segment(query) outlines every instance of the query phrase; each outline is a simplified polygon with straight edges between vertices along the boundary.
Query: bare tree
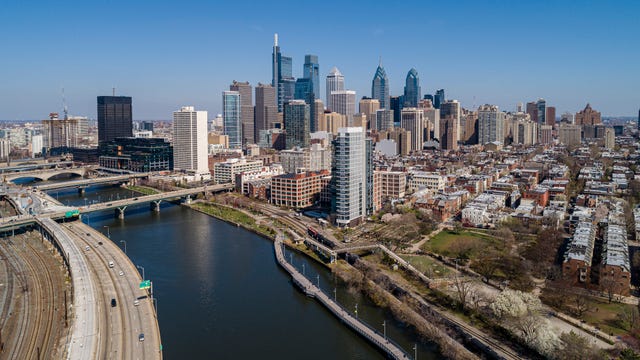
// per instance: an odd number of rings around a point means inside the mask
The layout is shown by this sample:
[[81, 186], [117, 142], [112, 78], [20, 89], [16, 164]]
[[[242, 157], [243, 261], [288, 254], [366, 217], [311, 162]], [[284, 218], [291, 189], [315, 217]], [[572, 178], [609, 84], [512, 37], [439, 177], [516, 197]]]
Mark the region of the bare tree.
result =
[[579, 293], [573, 295], [574, 309], [575, 313], [577, 317], [582, 317], [583, 314], [587, 311], [588, 311], [588, 305], [587, 300], [585, 295]]
[[600, 285], [601, 287], [605, 292], [607, 296], [609, 303], [610, 303], [614, 300], [615, 296], [619, 291], [619, 287], [617, 283], [613, 277], [611, 276], [607, 276], [606, 274], [600, 278]]
[[455, 275], [454, 280], [454, 285], [456, 292], [456, 299], [458, 300], [460, 308], [464, 309], [466, 306], [471, 294], [473, 289], [471, 284], [468, 279], [463, 278], [458, 275]]

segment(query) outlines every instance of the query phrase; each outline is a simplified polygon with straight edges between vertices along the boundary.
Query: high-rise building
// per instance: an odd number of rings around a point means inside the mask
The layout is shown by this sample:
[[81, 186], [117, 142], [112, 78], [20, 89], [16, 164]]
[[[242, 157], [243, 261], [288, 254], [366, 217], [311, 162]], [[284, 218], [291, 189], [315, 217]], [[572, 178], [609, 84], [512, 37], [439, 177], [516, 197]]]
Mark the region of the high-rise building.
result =
[[556, 108], [554, 107], [549, 106], [547, 107], [546, 108], [545, 121], [546, 125], [551, 125], [551, 126], [555, 125], [556, 115]]
[[345, 90], [344, 81], [344, 77], [337, 68], [338, 67], [333, 67], [329, 73], [326, 78], [326, 101], [327, 101], [326, 105], [329, 110], [334, 111], [333, 105], [331, 101], [331, 93], [334, 91], [341, 91]]
[[305, 55], [305, 61], [303, 67], [303, 78], [309, 79], [311, 84], [311, 89], [314, 95], [314, 99], [320, 99], [319, 84], [319, 70], [318, 55]]
[[286, 132], [286, 148], [290, 149], [294, 147], [309, 147], [310, 127], [310, 107], [304, 100], [292, 100], [284, 104], [284, 124]]
[[411, 133], [411, 151], [418, 151], [422, 150], [423, 146], [424, 138], [423, 134], [425, 126], [424, 121], [424, 115], [423, 110], [413, 107], [402, 109], [401, 116], [401, 127], [407, 131]]
[[640, 109], [638, 112], [638, 116], [637, 125], [638, 130], [640, 130]]
[[451, 115], [441, 118], [440, 123], [440, 145], [442, 149], [451, 150], [458, 150], [457, 134], [459, 130], [458, 127], [458, 123]]
[[238, 82], [234, 80], [230, 87], [230, 91], [238, 91], [240, 94], [240, 114], [242, 130], [242, 140], [243, 144], [254, 143], [255, 141], [255, 137], [254, 110], [252, 98], [252, 89], [249, 82]]
[[394, 111], [387, 109], [378, 109], [375, 114], [376, 120], [376, 131], [384, 131], [394, 127]]
[[261, 130], [267, 130], [273, 127], [273, 124], [277, 122], [277, 117], [276, 92], [273, 86], [266, 84], [259, 83], [255, 88], [255, 127], [254, 134], [259, 135]]
[[[374, 181], [374, 171], [373, 140], [370, 138], [365, 138], [365, 192], [365, 215], [368, 216], [373, 215], [375, 211], [377, 211], [379, 204], [379, 200], [376, 201], [376, 193]], [[362, 131], [366, 133], [366, 129]]]
[[453, 118], [456, 123], [455, 128], [457, 132], [456, 135], [456, 141], [461, 140], [460, 131], [461, 106], [457, 100], [446, 100], [440, 104], [440, 108], [441, 118]]
[[[242, 148], [242, 141], [243, 137], [242, 134], [241, 111], [241, 94], [237, 91], [223, 91], [223, 131], [225, 135], [228, 135], [229, 139], [229, 147], [232, 149], [238, 149]], [[177, 152], [177, 149], [173, 150]]]
[[529, 114], [531, 121], [538, 123], [539, 123], [538, 118], [538, 112], [537, 103], [535, 102], [527, 102], [526, 107], [526, 113]]
[[615, 136], [614, 129], [611, 127], [607, 127], [605, 130], [604, 143], [605, 147], [610, 150], [613, 150], [615, 146]]
[[[78, 119], [74, 118], [58, 119], [58, 113], [49, 113], [50, 118], [46, 120], [42, 120], [43, 132], [43, 145], [45, 149], [48, 149], [60, 147], [78, 147], [80, 140]], [[40, 148], [38, 152], [43, 151]]]
[[461, 139], [465, 144], [478, 144], [477, 137], [478, 133], [477, 135], [478, 116], [477, 112], [468, 111], [463, 117], [464, 119], [464, 126], [462, 130]]
[[274, 43], [272, 57], [272, 85], [276, 90], [276, 96], [278, 111], [282, 113], [283, 105], [286, 101], [293, 99], [295, 84], [295, 80], [292, 75], [292, 57], [282, 56], [278, 43], [278, 35], [274, 34]]
[[440, 109], [441, 108], [441, 104], [445, 102], [445, 90], [443, 89], [438, 89], [434, 97], [433, 102], [434, 106], [436, 109]]
[[536, 105], [537, 111], [537, 124], [542, 125], [546, 124], [546, 101], [541, 98], [537, 101]]
[[327, 110], [320, 116], [317, 131], [325, 131], [334, 135], [337, 135], [338, 129], [347, 126], [347, 120], [345, 115], [335, 112], [331, 112]]
[[440, 138], [440, 110], [434, 107], [432, 101], [428, 99], [424, 99], [419, 102], [418, 107], [423, 110], [424, 116], [425, 130], [424, 141], [428, 141]]
[[[552, 144], [553, 142], [553, 127], [550, 125], [541, 125], [540, 128], [539, 135], [540, 133], [539, 139], [539, 143], [544, 144]], [[536, 124], [537, 123], [531, 122], [532, 124]]]
[[478, 112], [478, 144], [484, 145], [493, 142], [499, 142], [504, 144], [504, 130], [505, 114], [499, 110], [497, 106], [493, 105], [484, 105], [479, 107]]
[[369, 130], [377, 130], [376, 112], [380, 109], [380, 105], [379, 100], [363, 97], [359, 102], [359, 112], [365, 115], [369, 124]]
[[174, 159], [173, 163], [174, 169], [184, 171], [196, 177], [196, 179], [206, 179], [210, 178], [210, 173], [208, 165], [207, 113], [207, 111], [196, 111], [193, 106], [183, 106], [180, 111], [173, 112], [173, 137]]
[[404, 106], [409, 107], [417, 107], [418, 103], [421, 98], [421, 88], [419, 82], [419, 77], [417, 71], [413, 67], [408, 73], [406, 78], [404, 92]]
[[334, 167], [332, 172], [335, 192], [334, 203], [332, 207], [336, 217], [336, 221], [337, 225], [342, 227], [355, 225], [361, 222], [366, 215], [367, 194], [366, 171], [366, 153], [365, 134], [362, 128], [358, 127], [346, 127], [339, 129], [338, 134], [334, 142]]
[[97, 103], [98, 136], [99, 142], [108, 141], [121, 137], [133, 137], [132, 112], [132, 98], [125, 96], [97, 96]]
[[579, 146], [581, 143], [581, 126], [579, 125], [561, 124], [559, 127], [558, 134], [559, 142], [567, 146]]
[[389, 82], [385, 71], [381, 62], [376, 70], [374, 77], [372, 81], [372, 98], [379, 100], [380, 104], [380, 108], [385, 109], [390, 109], [389, 96], [390, 98], [389, 87]]
[[575, 125], [597, 125], [602, 123], [601, 118], [601, 113], [592, 109], [590, 104], [587, 104], [583, 110], [578, 112], [575, 116]]
[[310, 124], [310, 129], [311, 133], [319, 131], [318, 129], [319, 123], [324, 114], [324, 104], [321, 99], [315, 98], [312, 106], [311, 113], [313, 115], [311, 119], [312, 120]]
[[568, 112], [564, 112], [561, 116], [560, 121], [560, 123], [573, 124], [574, 124], [574, 121], [575, 117], [573, 113]]
[[356, 98], [356, 92], [352, 90], [343, 90], [341, 91], [333, 91], [331, 94], [331, 102], [333, 107], [332, 111], [345, 115], [347, 117], [348, 127], [352, 124], [353, 120], [353, 116], [356, 112], [355, 100]]
[[392, 110], [394, 115], [394, 123], [399, 124], [401, 120], [401, 112], [404, 106], [404, 96], [402, 95], [400, 96], [390, 96], [389, 101], [389, 105], [388, 109]]

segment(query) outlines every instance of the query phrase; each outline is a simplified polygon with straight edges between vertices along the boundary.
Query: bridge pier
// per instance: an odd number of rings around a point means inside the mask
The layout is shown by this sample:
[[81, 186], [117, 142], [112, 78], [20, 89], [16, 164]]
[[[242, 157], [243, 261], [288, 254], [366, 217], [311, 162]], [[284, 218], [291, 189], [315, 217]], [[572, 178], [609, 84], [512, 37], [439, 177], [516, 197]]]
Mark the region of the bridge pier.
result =
[[191, 202], [192, 200], [190, 195], [188, 195], [184, 198], [183, 199], [183, 203], [188, 205], [192, 203]]
[[80, 195], [84, 195], [85, 193], [86, 187], [81, 186], [79, 187], [78, 188], [78, 194]]
[[124, 220], [125, 210], [128, 207], [126, 206], [122, 207], [119, 207], [115, 209], [115, 214], [118, 219], [123, 220]]
[[150, 209], [155, 212], [160, 212], [160, 205], [162, 201], [163, 200], [156, 200], [158, 201], [154, 201], [150, 202]]

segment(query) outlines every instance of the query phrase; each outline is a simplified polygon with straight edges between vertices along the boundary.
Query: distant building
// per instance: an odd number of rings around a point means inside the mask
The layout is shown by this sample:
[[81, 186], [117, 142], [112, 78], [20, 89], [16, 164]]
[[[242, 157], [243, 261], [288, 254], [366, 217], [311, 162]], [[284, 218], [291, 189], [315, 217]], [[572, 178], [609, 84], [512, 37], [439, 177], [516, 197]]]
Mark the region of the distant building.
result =
[[229, 147], [233, 149], [238, 149], [242, 148], [242, 141], [243, 137], [242, 134], [241, 111], [241, 99], [239, 91], [223, 91], [223, 124], [224, 134], [229, 137]]
[[208, 165], [207, 111], [196, 111], [193, 106], [184, 106], [180, 110], [173, 113], [173, 135], [174, 157], [174, 169], [184, 171], [198, 179], [206, 179], [210, 178], [210, 173]]
[[554, 107], [548, 106], [547, 108], [546, 106], [545, 123], [547, 125], [551, 125], [551, 126], [555, 125], [556, 119], [556, 108]]
[[97, 106], [98, 138], [99, 142], [108, 141], [121, 137], [131, 137], [133, 129], [132, 114], [132, 98], [125, 96], [97, 96]]
[[375, 130], [380, 131], [384, 131], [394, 127], [394, 111], [386, 109], [378, 109], [375, 114], [376, 123]]
[[344, 90], [340, 91], [333, 91], [331, 94], [331, 102], [333, 107], [332, 111], [345, 115], [347, 119], [347, 123], [351, 126], [353, 121], [353, 116], [356, 112], [356, 107], [355, 102], [356, 96], [356, 92], [352, 90]]
[[363, 97], [359, 102], [359, 112], [365, 115], [369, 124], [368, 128], [372, 130], [378, 130], [377, 126], [376, 113], [380, 109], [380, 105], [379, 100]]
[[553, 142], [553, 129], [551, 125], [543, 125], [541, 126], [540, 127], [540, 132], [539, 142], [542, 144], [552, 144]]
[[605, 139], [604, 143], [606, 148], [612, 150], [615, 148], [615, 133], [613, 128], [609, 127], [608, 126], [605, 130]]
[[422, 150], [424, 141], [423, 132], [425, 127], [424, 120], [424, 114], [422, 110], [414, 107], [410, 108], [406, 108], [402, 109], [401, 118], [401, 127], [407, 131], [411, 133], [411, 145], [410, 147], [411, 151], [418, 151]]
[[483, 105], [478, 110], [478, 143], [482, 145], [493, 142], [499, 142], [504, 144], [504, 137], [505, 115], [504, 113], [500, 111], [498, 107], [493, 105]]
[[331, 93], [334, 91], [341, 91], [345, 90], [344, 81], [344, 77], [337, 68], [338, 67], [333, 67], [330, 71], [326, 78], [326, 93], [327, 109], [332, 110], [330, 111], [335, 111], [334, 106], [331, 99]]
[[390, 109], [390, 105], [389, 98], [390, 95], [389, 90], [389, 84], [386, 72], [380, 63], [376, 70], [374, 77], [372, 81], [372, 98], [379, 100], [381, 109]]
[[319, 121], [317, 131], [324, 131], [332, 134], [337, 135], [339, 128], [347, 126], [347, 118], [345, 115], [335, 112], [326, 112], [320, 117]]
[[259, 141], [260, 131], [271, 129], [277, 121], [278, 113], [276, 102], [276, 91], [273, 86], [266, 84], [259, 83], [255, 88], [255, 108], [254, 112], [255, 118], [255, 133], [256, 137], [255, 142]]
[[397, 147], [396, 150], [396, 154], [399, 154], [403, 156], [409, 155], [411, 151], [412, 141], [412, 136], [411, 132], [403, 128], [398, 128], [392, 127], [379, 133], [379, 139], [393, 140]]
[[579, 146], [581, 143], [581, 126], [577, 125], [561, 124], [559, 127], [558, 133], [559, 143], [569, 146]]
[[43, 137], [44, 147], [48, 149], [60, 147], [76, 147], [80, 144], [79, 127], [79, 123], [77, 118], [58, 119], [58, 113], [50, 113], [50, 119], [42, 120], [43, 132]]
[[443, 89], [438, 89], [435, 94], [433, 100], [434, 107], [437, 109], [440, 109], [442, 104], [444, 103], [446, 99], [445, 96], [445, 90]]
[[252, 98], [252, 89], [249, 82], [239, 82], [234, 80], [230, 86], [229, 90], [236, 91], [240, 94], [240, 117], [242, 140], [242, 144], [255, 143], [254, 129], [255, 127], [254, 120], [254, 108]]
[[316, 143], [307, 148], [297, 148], [280, 151], [280, 160], [284, 173], [294, 173], [302, 171], [313, 171], [315, 172], [325, 170], [330, 171], [332, 164], [332, 150], [328, 147], [324, 147], [320, 144]]
[[547, 124], [546, 119], [546, 101], [542, 98], [537, 101], [536, 105], [537, 109], [537, 122], [539, 125], [543, 125]]
[[538, 123], [539, 123], [538, 118], [538, 110], [537, 103], [535, 102], [527, 102], [526, 107], [526, 113], [529, 114], [531, 121]]
[[236, 175], [243, 172], [258, 171], [263, 167], [263, 160], [254, 160], [250, 161], [243, 158], [235, 158], [233, 159], [229, 159], [223, 162], [218, 162], [214, 164], [214, 179], [217, 184], [230, 183], [235, 185]]
[[286, 148], [290, 149], [294, 147], [305, 147], [309, 146], [310, 122], [310, 107], [304, 100], [291, 100], [284, 105], [284, 124], [286, 132]]
[[274, 34], [274, 43], [272, 57], [272, 85], [276, 90], [277, 110], [282, 113], [284, 105], [287, 101], [292, 100], [294, 94], [295, 80], [292, 75], [292, 58], [282, 55], [278, 43], [278, 35]]
[[404, 92], [404, 107], [418, 107], [418, 103], [421, 98], [421, 89], [419, 83], [419, 77], [417, 71], [413, 67], [408, 73], [406, 77]]
[[380, 194], [382, 198], [399, 199], [404, 198], [407, 184], [407, 177], [404, 172], [396, 171], [376, 171], [380, 185]]
[[581, 111], [575, 114], [575, 125], [597, 125], [602, 123], [601, 118], [601, 113], [592, 109], [590, 104], [587, 104], [585, 108]]
[[117, 138], [113, 140], [100, 143], [99, 148], [99, 163], [101, 167], [114, 170], [133, 172], [142, 172], [171, 171], [174, 167], [174, 153], [173, 148], [169, 142], [162, 138], [137, 138], [129, 137], [127, 138]]
[[400, 96], [390, 96], [389, 101], [389, 105], [388, 109], [392, 110], [393, 116], [393, 121], [395, 124], [399, 124], [401, 120], [400, 121], [401, 116], [401, 112], [404, 106], [404, 96], [402, 95]]
[[456, 100], [447, 100], [440, 105], [440, 111], [441, 119], [448, 118], [452, 119], [456, 124], [451, 126], [455, 129], [455, 138], [454, 136], [456, 142], [461, 140], [460, 131], [461, 107], [460, 103]]

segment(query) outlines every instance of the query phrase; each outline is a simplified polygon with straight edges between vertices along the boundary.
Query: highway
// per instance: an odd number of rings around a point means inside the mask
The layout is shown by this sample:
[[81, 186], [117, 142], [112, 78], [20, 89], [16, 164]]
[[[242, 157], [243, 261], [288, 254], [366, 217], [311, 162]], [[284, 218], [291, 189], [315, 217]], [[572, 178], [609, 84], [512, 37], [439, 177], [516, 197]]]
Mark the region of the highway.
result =
[[147, 177], [151, 174], [147, 173], [137, 173], [133, 174], [121, 175], [112, 176], [100, 177], [89, 179], [76, 180], [39, 185], [33, 186], [37, 189], [43, 191], [47, 191], [57, 189], [69, 188], [85, 186], [99, 184], [120, 182], [129, 180], [135, 178], [142, 178]]

